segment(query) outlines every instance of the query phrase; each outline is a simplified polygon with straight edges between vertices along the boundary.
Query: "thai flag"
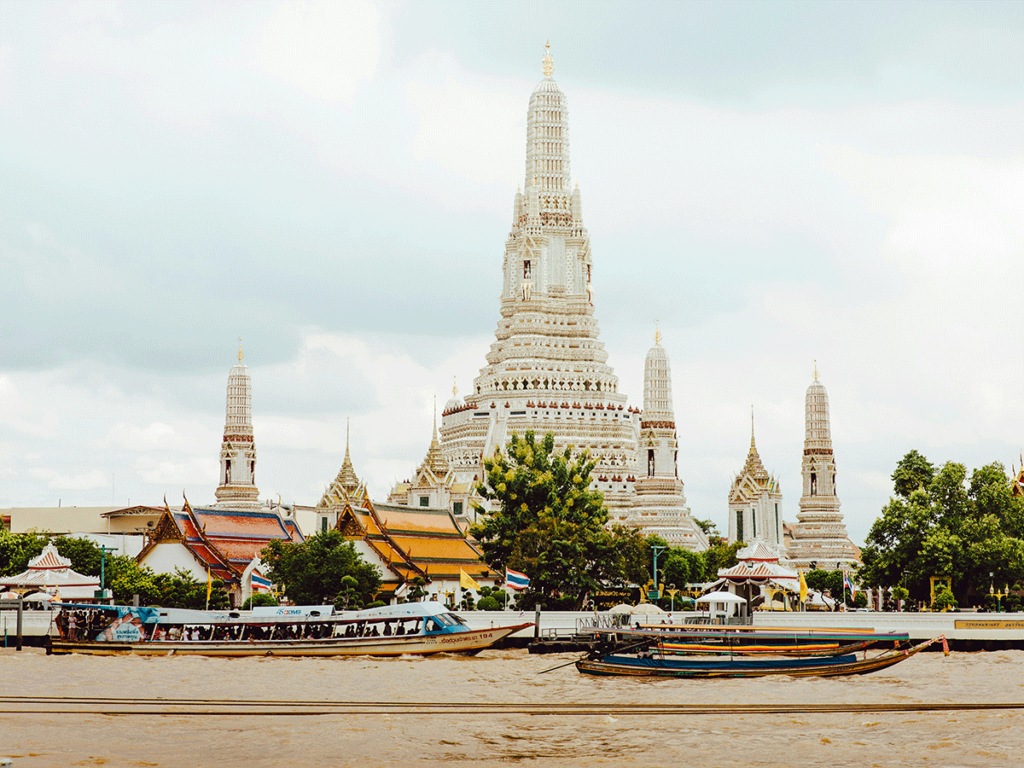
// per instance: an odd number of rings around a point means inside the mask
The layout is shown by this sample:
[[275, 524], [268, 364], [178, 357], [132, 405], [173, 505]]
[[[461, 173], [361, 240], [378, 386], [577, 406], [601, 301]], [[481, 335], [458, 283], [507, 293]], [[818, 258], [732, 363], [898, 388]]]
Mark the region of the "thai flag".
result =
[[848, 573], [844, 571], [843, 576], [844, 588], [850, 591], [851, 599], [856, 596], [857, 590], [850, 578]]
[[505, 583], [509, 588], [519, 590], [527, 588], [529, 584], [530, 580], [525, 574], [506, 568]]
[[255, 571], [251, 571], [251, 581], [253, 589], [265, 591], [270, 591], [272, 587], [272, 582], [259, 574]]

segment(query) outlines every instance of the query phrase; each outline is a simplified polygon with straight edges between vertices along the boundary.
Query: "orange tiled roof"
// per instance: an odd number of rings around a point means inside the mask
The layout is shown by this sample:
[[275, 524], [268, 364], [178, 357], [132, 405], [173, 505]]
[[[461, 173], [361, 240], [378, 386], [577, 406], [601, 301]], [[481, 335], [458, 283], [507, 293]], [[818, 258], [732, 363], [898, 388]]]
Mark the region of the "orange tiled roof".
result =
[[395, 535], [404, 534], [418, 534], [444, 535], [462, 539], [463, 535], [449, 512], [445, 510], [376, 504], [373, 509], [389, 533]]

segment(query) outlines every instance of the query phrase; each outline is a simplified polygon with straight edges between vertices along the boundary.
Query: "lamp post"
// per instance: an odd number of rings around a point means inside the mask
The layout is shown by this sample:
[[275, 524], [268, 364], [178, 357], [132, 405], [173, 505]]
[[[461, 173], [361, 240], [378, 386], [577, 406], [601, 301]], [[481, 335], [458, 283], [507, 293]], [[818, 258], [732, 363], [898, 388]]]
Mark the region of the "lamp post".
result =
[[660, 594], [658, 588], [658, 584], [657, 563], [660, 553], [664, 551], [668, 547], [657, 545], [652, 545], [651, 548], [653, 556], [653, 587], [654, 599], [656, 600]]
[[101, 550], [101, 583], [100, 587], [105, 599], [105, 558], [107, 553], [117, 551], [117, 547], [111, 547], [109, 548], [104, 545], [98, 548]]

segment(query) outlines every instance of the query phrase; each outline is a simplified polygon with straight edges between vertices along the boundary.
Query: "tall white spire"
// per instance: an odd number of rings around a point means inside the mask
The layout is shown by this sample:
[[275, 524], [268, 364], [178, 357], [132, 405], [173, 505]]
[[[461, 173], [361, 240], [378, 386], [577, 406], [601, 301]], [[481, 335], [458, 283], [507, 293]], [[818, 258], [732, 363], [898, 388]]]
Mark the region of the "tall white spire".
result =
[[674, 546], [683, 546], [696, 551], [708, 550], [709, 543], [704, 533], [691, 517], [684, 493], [684, 486], [678, 475], [678, 444], [672, 399], [670, 363], [666, 350], [660, 345], [660, 330], [655, 333], [654, 344], [646, 355], [644, 380], [644, 407], [641, 423], [638, 455], [639, 475], [636, 481], [632, 510], [624, 521], [641, 529], [647, 534], [657, 534]]
[[554, 63], [548, 46], [543, 63], [544, 78], [532, 92], [528, 105], [525, 168], [523, 193], [515, 192], [512, 228], [506, 241], [500, 314], [494, 343], [462, 406], [450, 401], [443, 414], [440, 432], [443, 452], [462, 484], [481, 479], [481, 459], [509, 441], [513, 433], [553, 431], [559, 450], [572, 445], [577, 451], [588, 450], [597, 463], [593, 476], [614, 516], [629, 507], [636, 470], [636, 433], [639, 413], [628, 406], [600, 337], [592, 301], [590, 239], [583, 225], [580, 193], [570, 185], [568, 101], [552, 77]]
[[217, 503], [213, 506], [221, 508], [243, 508], [258, 505], [258, 489], [255, 483], [256, 456], [252, 420], [252, 390], [249, 370], [243, 362], [244, 354], [239, 338], [238, 362], [230, 371], [227, 385], [225, 426], [220, 455], [220, 483], [216, 491]]
[[553, 65], [548, 44], [544, 65], [544, 78], [535, 88], [530, 99], [527, 118], [527, 145], [524, 187], [529, 197], [534, 187], [542, 199], [538, 212], [565, 212], [566, 208], [554, 205], [554, 201], [566, 198], [571, 192], [570, 171], [568, 107], [565, 95], [551, 77]]
[[789, 557], [795, 567], [807, 568], [813, 561], [823, 568], [835, 568], [837, 564], [856, 564], [860, 562], [859, 552], [848, 537], [841, 512], [836, 483], [836, 472], [831, 435], [828, 393], [818, 377], [818, 370], [815, 364], [813, 382], [808, 386], [805, 397], [805, 440], [801, 467], [803, 487], [792, 541], [789, 546]]

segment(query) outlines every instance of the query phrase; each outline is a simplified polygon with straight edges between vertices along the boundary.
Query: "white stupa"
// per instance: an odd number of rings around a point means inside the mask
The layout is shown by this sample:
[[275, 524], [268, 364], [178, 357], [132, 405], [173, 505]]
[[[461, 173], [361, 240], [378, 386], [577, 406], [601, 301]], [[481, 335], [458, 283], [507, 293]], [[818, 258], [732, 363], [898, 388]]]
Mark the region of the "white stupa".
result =
[[256, 456], [252, 420], [252, 387], [248, 367], [242, 362], [244, 357], [240, 341], [238, 355], [238, 363], [232, 368], [228, 376], [225, 426], [220, 455], [220, 481], [215, 493], [217, 501], [211, 508], [240, 510], [260, 507], [255, 479]]
[[624, 521], [639, 528], [646, 534], [656, 534], [673, 546], [682, 546], [695, 551], [708, 550], [709, 543], [705, 533], [694, 521], [686, 504], [683, 484], [678, 475], [678, 444], [672, 397], [670, 363], [666, 350], [660, 345], [661, 333], [656, 331], [655, 342], [645, 358], [644, 405], [641, 423], [638, 455], [639, 475], [635, 484], [635, 493], [632, 509]]
[[580, 190], [571, 186], [567, 98], [552, 78], [553, 64], [549, 50], [543, 60], [544, 77], [530, 97], [527, 119], [525, 194], [516, 191], [512, 227], [505, 248], [500, 313], [495, 341], [463, 404], [445, 408], [440, 431], [443, 455], [463, 483], [482, 477], [482, 459], [507, 443], [513, 434], [554, 432], [558, 449], [570, 445], [589, 452], [598, 464], [593, 474], [596, 488], [602, 491], [613, 517], [624, 518], [631, 507], [636, 473], [636, 438], [640, 413], [629, 407], [605, 352], [594, 313], [590, 240], [583, 223]]
[[814, 380], [805, 393], [805, 439], [802, 462], [803, 489], [799, 504], [798, 522], [794, 526], [788, 554], [791, 566], [802, 569], [809, 568], [812, 562], [822, 569], [834, 569], [843, 565], [860, 565], [860, 553], [847, 534], [840, 508], [836, 485], [836, 472], [830, 428], [828, 395], [824, 386], [818, 379], [818, 371], [815, 365]]

